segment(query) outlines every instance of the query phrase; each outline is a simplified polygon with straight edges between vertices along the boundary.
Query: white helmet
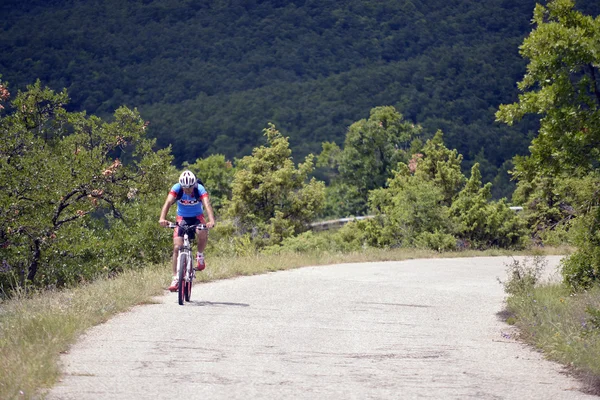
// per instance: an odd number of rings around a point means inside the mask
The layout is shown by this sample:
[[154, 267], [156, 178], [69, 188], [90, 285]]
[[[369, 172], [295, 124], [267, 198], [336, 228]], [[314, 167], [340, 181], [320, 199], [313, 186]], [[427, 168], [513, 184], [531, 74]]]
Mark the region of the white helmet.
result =
[[190, 171], [185, 171], [180, 175], [179, 180], [180, 185], [184, 188], [188, 188], [193, 187], [196, 183], [197, 181], [195, 175]]

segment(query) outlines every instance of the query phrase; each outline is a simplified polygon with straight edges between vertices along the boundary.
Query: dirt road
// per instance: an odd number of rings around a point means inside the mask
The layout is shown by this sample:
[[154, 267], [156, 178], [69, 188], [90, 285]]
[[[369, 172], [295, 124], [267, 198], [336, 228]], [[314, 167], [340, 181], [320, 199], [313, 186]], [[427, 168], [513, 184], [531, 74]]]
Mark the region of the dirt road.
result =
[[[560, 366], [544, 360], [541, 355], [514, 340], [514, 331], [498, 318], [505, 296], [497, 278], [504, 278], [508, 257], [423, 260], [313, 267], [198, 285], [194, 291], [195, 302], [182, 307], [177, 304], [175, 295], [169, 293], [158, 299], [159, 304], [137, 307], [88, 332], [64, 358], [66, 376], [47, 396], [51, 399], [404, 399], [420, 398], [443, 399], [596, 399], [579, 391], [580, 384], [565, 374]], [[553, 267], [559, 258], [549, 257]]]

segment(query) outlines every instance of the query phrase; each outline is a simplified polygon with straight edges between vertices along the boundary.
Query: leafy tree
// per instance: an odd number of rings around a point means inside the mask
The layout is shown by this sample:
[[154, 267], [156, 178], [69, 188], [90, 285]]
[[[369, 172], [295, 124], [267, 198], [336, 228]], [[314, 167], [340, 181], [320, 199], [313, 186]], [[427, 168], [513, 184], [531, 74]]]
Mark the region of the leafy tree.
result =
[[[511, 125], [527, 114], [541, 114], [539, 134], [531, 143], [531, 157], [538, 168], [553, 172], [566, 170], [576, 173], [584, 173], [598, 167], [600, 152], [600, 54], [597, 49], [600, 38], [600, 17], [593, 18], [575, 10], [573, 0], [553, 0], [545, 7], [539, 4], [535, 8], [533, 21], [537, 26], [524, 41], [520, 49], [521, 55], [529, 60], [526, 74], [518, 86], [522, 93], [517, 103], [501, 105], [496, 115], [498, 119]], [[517, 177], [524, 172], [517, 164]]]
[[244, 157], [237, 163], [232, 190], [232, 197], [225, 214], [232, 218], [238, 234], [250, 234], [259, 244], [263, 243], [269, 245], [280, 243], [283, 239], [304, 231], [323, 205], [324, 195], [324, 184], [312, 178], [309, 182], [308, 178], [313, 169], [313, 156], [309, 155], [304, 162], [295, 167], [291, 157], [288, 140], [272, 124], [263, 130], [267, 140], [267, 145], [255, 148], [251, 156]]
[[557, 224], [573, 215], [578, 215], [577, 229], [573, 240], [579, 250], [564, 263], [563, 274], [566, 282], [573, 287], [585, 286], [598, 279], [597, 268], [600, 262], [597, 240], [591, 240], [600, 227], [600, 222], [597, 217], [597, 201], [577, 202], [570, 204], [557, 188], [564, 187], [564, 182], [590, 178], [596, 181], [591, 199], [598, 199], [597, 175], [600, 159], [600, 54], [597, 47], [600, 40], [600, 17], [594, 18], [575, 10], [573, 0], [551, 0], [546, 7], [538, 4], [535, 8], [533, 22], [537, 25], [521, 45], [521, 55], [529, 60], [525, 77], [518, 85], [522, 92], [517, 103], [501, 106], [496, 115], [499, 120], [511, 124], [528, 114], [537, 114], [541, 116], [539, 133], [530, 146], [531, 156], [515, 159], [515, 176], [519, 181], [517, 191], [522, 201], [527, 201], [533, 211], [534, 220], [543, 220], [545, 224]]
[[115, 111], [112, 122], [105, 122], [97, 117], [75, 112], [68, 112], [65, 107], [69, 100], [66, 92], [57, 93], [42, 87], [39, 81], [16, 96], [7, 114], [0, 117], [0, 257], [3, 261], [3, 273], [8, 277], [17, 275], [20, 283], [34, 280], [40, 268], [47, 268], [52, 261], [48, 258], [64, 238], [62, 233], [67, 230], [71, 236], [84, 232], [83, 223], [92, 219], [102, 220], [106, 215], [121, 219], [123, 207], [137, 197], [152, 193], [160, 188], [171, 157], [168, 149], [154, 152], [152, 148], [155, 141], [146, 138], [145, 123], [136, 111], [122, 107]]
[[371, 191], [369, 199], [369, 205], [380, 218], [369, 223], [374, 224], [381, 223], [381, 230], [373, 232], [375, 237], [370, 240], [372, 245], [381, 246], [412, 246], [420, 235], [426, 232], [441, 232], [446, 234], [451, 232], [448, 208], [444, 203], [444, 194], [442, 188], [433, 181], [425, 179], [423, 175], [412, 174], [406, 164], [400, 163], [395, 175], [389, 182], [387, 188], [382, 188]]
[[426, 247], [438, 250], [449, 250], [458, 247], [512, 247], [520, 245], [525, 233], [523, 222], [503, 201], [491, 202], [491, 183], [482, 184], [478, 163], [472, 167], [470, 179], [466, 180], [460, 169], [461, 155], [455, 150], [451, 151], [444, 146], [441, 131], [435, 137], [427, 141], [423, 148], [423, 154], [416, 154], [408, 165], [400, 163], [394, 177], [388, 181], [387, 187], [370, 191], [369, 204], [378, 217], [366, 223], [369, 243], [376, 246], [392, 246], [396, 245]]
[[340, 208], [331, 211], [346, 213], [350, 212], [355, 215], [365, 214], [367, 207], [368, 191], [383, 187], [388, 179], [392, 176], [392, 171], [400, 161], [408, 162], [414, 146], [418, 146], [415, 141], [421, 132], [421, 128], [410, 122], [404, 120], [403, 116], [390, 106], [372, 108], [368, 121], [364, 119], [351, 125], [346, 136], [343, 150], [333, 143], [323, 143], [323, 151], [319, 158], [319, 166], [328, 166], [336, 170], [337, 174], [332, 181], [331, 186], [340, 188], [335, 192], [348, 194], [355, 192], [359, 196], [348, 200], [356, 206], [351, 210]]
[[437, 131], [434, 137], [426, 142], [422, 150], [423, 156], [416, 169], [416, 174], [423, 177], [423, 179], [431, 180], [442, 190], [444, 205], [450, 205], [452, 201], [464, 184], [465, 178], [461, 171], [461, 164], [463, 157], [456, 149], [449, 150], [444, 144], [442, 131]]
[[339, 182], [335, 182], [325, 187], [325, 199], [324, 206], [319, 216], [326, 218], [339, 218], [362, 215], [360, 211], [364, 209], [364, 202], [356, 186], [351, 185]]

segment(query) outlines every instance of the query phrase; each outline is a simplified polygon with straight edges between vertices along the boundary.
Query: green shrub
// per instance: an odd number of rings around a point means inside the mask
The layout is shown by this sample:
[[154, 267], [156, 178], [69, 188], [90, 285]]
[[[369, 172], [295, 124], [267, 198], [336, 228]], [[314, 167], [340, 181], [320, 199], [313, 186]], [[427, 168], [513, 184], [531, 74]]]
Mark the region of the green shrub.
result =
[[261, 252], [265, 254], [278, 254], [288, 252], [302, 253], [321, 252], [348, 252], [361, 250], [365, 247], [366, 235], [364, 230], [365, 224], [361, 222], [351, 222], [334, 231], [316, 232], [308, 231], [301, 234], [283, 239], [280, 244], [265, 247]]
[[369, 233], [369, 243], [381, 247], [413, 246], [416, 237], [423, 232], [451, 232], [448, 208], [444, 203], [444, 194], [442, 188], [433, 181], [427, 179], [421, 175], [412, 175], [405, 164], [400, 163], [394, 178], [389, 181], [389, 187], [371, 191], [369, 199], [370, 207], [378, 213], [378, 219], [369, 222], [372, 228]]
[[414, 243], [417, 247], [435, 250], [439, 252], [456, 250], [457, 246], [457, 239], [452, 235], [438, 231], [433, 232], [422, 232], [415, 238]]
[[573, 223], [572, 228], [570, 233], [574, 243], [577, 247], [577, 251], [562, 262], [562, 273], [564, 281], [572, 290], [576, 290], [587, 289], [600, 280], [600, 207], [591, 207], [591, 210], [584, 215], [579, 216]]
[[278, 245], [267, 246], [262, 252], [266, 254], [276, 254], [288, 252], [305, 253], [313, 251], [331, 250], [331, 239], [322, 234], [316, 234], [312, 231], [308, 231], [295, 236], [286, 238]]
[[517, 296], [526, 296], [527, 294], [532, 292], [535, 286], [539, 281], [542, 271], [547, 267], [547, 260], [543, 257], [539, 256], [535, 256], [532, 258], [527, 258], [520, 261], [514, 258], [511, 263], [507, 265], [507, 270], [508, 279], [505, 281], [499, 281], [503, 284], [505, 292], [510, 295]]
[[367, 235], [365, 229], [367, 225], [363, 221], [349, 222], [332, 235], [333, 242], [335, 243], [335, 249], [338, 251], [347, 252], [360, 250], [367, 246], [366, 241]]
[[457, 235], [460, 239], [468, 241], [473, 246], [477, 248], [499, 247], [504, 248], [521, 247], [526, 233], [525, 221], [507, 206], [504, 200], [496, 202], [491, 202], [491, 182], [482, 186], [479, 166], [476, 162], [471, 170], [471, 176], [450, 207], [450, 211], [456, 226]]
[[277, 130], [272, 123], [263, 131], [267, 139], [267, 145], [255, 148], [252, 154], [238, 161], [232, 185], [232, 198], [227, 204], [225, 215], [231, 219], [237, 235], [250, 234], [258, 248], [280, 243], [283, 239], [305, 231], [307, 226], [321, 210], [324, 202], [324, 183], [308, 177], [314, 169], [313, 155], [307, 156], [304, 163], [295, 166], [291, 156], [288, 139]]

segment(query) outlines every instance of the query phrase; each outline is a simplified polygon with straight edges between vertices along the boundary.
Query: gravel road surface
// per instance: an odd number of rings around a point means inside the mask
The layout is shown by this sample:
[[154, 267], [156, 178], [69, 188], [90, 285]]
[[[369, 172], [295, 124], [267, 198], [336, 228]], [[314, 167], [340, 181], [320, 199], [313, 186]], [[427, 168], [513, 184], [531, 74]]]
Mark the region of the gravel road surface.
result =
[[[179, 307], [174, 293], [157, 298], [158, 304], [140, 306], [90, 330], [64, 357], [65, 377], [47, 394], [49, 399], [408, 399], [598, 399], [580, 391], [582, 385], [571, 377], [557, 364], [544, 360], [542, 356], [514, 339], [514, 330], [498, 318], [505, 296], [497, 278], [505, 278], [508, 257], [433, 259], [311, 267], [197, 285], [194, 289], [194, 302]], [[559, 257], [548, 257], [551, 270], [557, 265]]]

